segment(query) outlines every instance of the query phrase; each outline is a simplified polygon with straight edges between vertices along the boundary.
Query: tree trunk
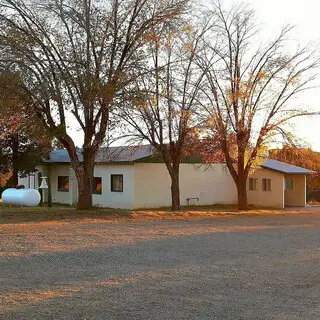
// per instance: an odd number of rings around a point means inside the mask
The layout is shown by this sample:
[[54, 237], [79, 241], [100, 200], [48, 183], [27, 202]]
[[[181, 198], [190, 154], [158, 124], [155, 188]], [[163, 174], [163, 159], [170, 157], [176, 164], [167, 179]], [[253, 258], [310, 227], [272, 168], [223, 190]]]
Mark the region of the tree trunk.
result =
[[247, 143], [244, 133], [240, 130], [241, 131], [237, 134], [238, 156], [237, 169], [238, 173], [236, 181], [238, 196], [238, 209], [241, 210], [248, 210], [247, 189], [246, 190], [247, 184], [248, 172], [246, 168], [245, 159], [245, 155]]
[[11, 147], [12, 151], [12, 175], [11, 179], [12, 187], [17, 187], [18, 183], [18, 174], [17, 163], [19, 156], [19, 140], [18, 135], [13, 135], [11, 139], [12, 139]]
[[11, 179], [12, 187], [16, 188], [18, 185], [18, 172], [14, 167], [13, 169]]
[[180, 209], [180, 196], [179, 177], [179, 165], [174, 165], [172, 170], [171, 177], [171, 197], [172, 201], [171, 210], [174, 211], [179, 211]]
[[78, 198], [77, 209], [83, 210], [87, 210], [92, 209], [92, 196], [93, 174], [93, 169], [87, 168], [87, 166], [81, 165], [76, 171], [77, 180], [78, 184]]
[[93, 182], [94, 172], [95, 158], [99, 145], [99, 144], [94, 147], [89, 143], [92, 137], [92, 133], [88, 139], [88, 134], [89, 133], [85, 132], [85, 139], [84, 146], [82, 152], [83, 159], [82, 160], [79, 158], [78, 151], [72, 139], [66, 134], [60, 135], [59, 140], [64, 146], [68, 152], [71, 162], [71, 164], [76, 176], [78, 185], [78, 198], [77, 209], [83, 210], [87, 210], [92, 209], [92, 196]]
[[76, 175], [78, 184], [78, 198], [77, 209], [84, 210], [88, 210], [92, 209], [92, 191], [93, 187], [94, 165], [94, 157], [91, 156], [93, 155], [87, 156], [84, 154], [83, 162], [75, 168], [74, 167]]
[[171, 210], [174, 211], [179, 211], [180, 209], [180, 194], [179, 177], [179, 173], [181, 157], [180, 156], [176, 156], [173, 160], [172, 157], [168, 155], [168, 151], [166, 150], [162, 150], [160, 149], [161, 154], [162, 152], [162, 157], [164, 161], [169, 174], [171, 179]]
[[248, 210], [247, 190], [246, 186], [247, 184], [247, 177], [243, 174], [240, 176], [239, 174], [237, 184], [238, 202], [238, 209], [241, 210]]

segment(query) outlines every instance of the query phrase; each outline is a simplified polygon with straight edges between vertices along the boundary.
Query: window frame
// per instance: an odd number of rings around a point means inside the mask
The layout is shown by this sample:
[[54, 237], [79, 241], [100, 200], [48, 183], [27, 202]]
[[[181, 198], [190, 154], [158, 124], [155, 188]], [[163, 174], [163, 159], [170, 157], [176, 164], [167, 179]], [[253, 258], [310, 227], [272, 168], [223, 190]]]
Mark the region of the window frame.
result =
[[264, 191], [268, 192], [272, 191], [272, 187], [271, 178], [263, 178], [262, 181], [262, 191]]
[[[295, 191], [295, 179], [293, 178], [286, 178], [285, 181], [285, 190], [290, 191]], [[291, 181], [292, 183], [292, 188], [288, 188], [287, 181]]]
[[[103, 190], [102, 177], [94, 177], [93, 179], [92, 194], [99, 195], [101, 195]], [[100, 179], [101, 188], [100, 192], [96, 190], [94, 190], [94, 186], [98, 186], [96, 185], [99, 183], [95, 184], [95, 179]]]
[[258, 179], [256, 178], [249, 178], [249, 191], [257, 191], [258, 189]]
[[[123, 174], [111, 174], [110, 177], [111, 182], [110, 184], [110, 188], [111, 192], [123, 192], [124, 183], [123, 182], [124, 178], [123, 180]], [[121, 190], [115, 190], [114, 188], [114, 184], [113, 179], [115, 177], [121, 177]]]
[[[57, 191], [60, 192], [69, 192], [70, 190], [70, 177], [68, 176], [64, 176], [60, 175], [62, 176], [57, 176]], [[59, 188], [60, 183], [59, 182], [59, 177], [60, 179], [63, 178], [67, 178], [68, 180], [68, 189], [64, 187], [65, 188]]]

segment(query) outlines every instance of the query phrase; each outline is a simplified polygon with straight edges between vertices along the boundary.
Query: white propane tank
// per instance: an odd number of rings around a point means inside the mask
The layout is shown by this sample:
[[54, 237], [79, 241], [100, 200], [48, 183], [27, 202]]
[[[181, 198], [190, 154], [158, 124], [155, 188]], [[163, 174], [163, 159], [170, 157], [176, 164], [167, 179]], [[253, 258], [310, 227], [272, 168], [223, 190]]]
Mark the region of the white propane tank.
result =
[[33, 189], [20, 189], [10, 188], [5, 190], [2, 194], [2, 199], [4, 203], [17, 205], [24, 206], [36, 206], [40, 203], [41, 199], [40, 193], [37, 190]]

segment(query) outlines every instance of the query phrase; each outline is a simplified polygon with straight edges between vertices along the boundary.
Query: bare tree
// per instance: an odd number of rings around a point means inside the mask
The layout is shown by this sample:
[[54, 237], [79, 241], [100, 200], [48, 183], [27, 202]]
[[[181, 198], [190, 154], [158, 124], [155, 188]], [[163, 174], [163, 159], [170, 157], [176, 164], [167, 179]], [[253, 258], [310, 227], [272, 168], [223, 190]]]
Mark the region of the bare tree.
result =
[[[253, 11], [243, 4], [235, 5], [231, 10], [225, 11], [219, 1], [214, 1], [209, 13], [215, 21], [212, 30], [212, 37], [206, 39], [206, 52], [200, 57], [203, 70], [207, 70], [206, 75], [207, 86], [204, 91], [206, 98], [203, 104], [207, 113], [207, 129], [219, 144], [223, 153], [228, 168], [237, 188], [239, 209], [248, 209], [246, 184], [248, 176], [257, 163], [261, 162], [260, 156], [273, 138], [277, 135], [287, 136], [291, 134], [286, 129], [286, 125], [294, 118], [314, 113], [294, 103], [293, 98], [310, 87], [315, 78], [319, 63], [318, 55], [307, 47], [297, 46], [295, 50], [289, 50], [291, 43], [289, 37], [292, 30], [290, 26], [284, 27], [276, 38], [268, 44], [255, 45], [260, 40]], [[220, 59], [216, 60], [217, 55]]]
[[[50, 0], [44, 1], [0, 0], [0, 42], [1, 62], [11, 66], [18, 71], [24, 81], [24, 89], [32, 97], [34, 109], [43, 122], [48, 132], [56, 137], [68, 151], [78, 182], [79, 194], [78, 209], [89, 209], [92, 205], [92, 191], [95, 156], [110, 128], [110, 110], [123, 91], [141, 72], [145, 55], [145, 36], [149, 30], [176, 18], [186, 8], [187, 0], [167, 0], [163, 1], [149, 0], [107, 0], [102, 2], [97, 0]], [[82, 132], [84, 137], [81, 157], [78, 156], [75, 143], [67, 129], [76, 125]]]
[[120, 115], [134, 129], [133, 136], [149, 143], [158, 153], [165, 164], [171, 179], [171, 186], [172, 210], [180, 210], [180, 197], [179, 174], [180, 163], [193, 132], [197, 121], [197, 110], [201, 104], [199, 100], [203, 94], [200, 89], [203, 81], [204, 73], [197, 63], [197, 56], [202, 49], [202, 37], [209, 25], [208, 21], [197, 26], [197, 22], [189, 20], [188, 22], [183, 21], [159, 28], [154, 28], [148, 35], [150, 59], [149, 68], [153, 71], [135, 83], [136, 95], [129, 94], [127, 101], [129, 106], [120, 111]]

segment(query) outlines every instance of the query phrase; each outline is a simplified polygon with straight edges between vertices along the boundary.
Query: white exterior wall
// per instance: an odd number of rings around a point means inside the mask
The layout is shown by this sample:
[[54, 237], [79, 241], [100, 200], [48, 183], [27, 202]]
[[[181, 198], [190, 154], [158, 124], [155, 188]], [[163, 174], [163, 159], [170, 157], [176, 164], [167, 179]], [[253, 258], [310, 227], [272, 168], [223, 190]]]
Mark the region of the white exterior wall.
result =
[[[181, 205], [187, 205], [187, 198], [199, 197], [199, 202], [192, 200], [192, 204], [206, 205], [215, 203], [234, 204], [237, 202], [237, 195], [235, 185], [224, 164], [215, 164], [209, 167], [204, 165], [180, 164], [180, 193]], [[151, 208], [171, 205], [171, 190], [170, 192], [171, 180], [169, 174], [164, 164], [158, 163], [136, 163], [134, 166], [135, 170], [134, 193], [134, 208]]]
[[[129, 209], [133, 208], [134, 186], [134, 165], [96, 165], [94, 171], [94, 177], [102, 177], [102, 194], [93, 194], [93, 204], [97, 206], [116, 208]], [[48, 165], [37, 166], [36, 169], [42, 173], [42, 176], [50, 176], [52, 200], [53, 203], [60, 203], [73, 205], [77, 203], [78, 199], [78, 186], [76, 177], [74, 171], [69, 164], [52, 164]], [[111, 174], [123, 174], [123, 192], [111, 192]], [[69, 176], [69, 191], [58, 191], [58, 176]], [[29, 187], [28, 182], [28, 178], [19, 179], [19, 184], [23, 184], [27, 187]], [[36, 176], [36, 188], [38, 188], [38, 179]]]
[[[49, 173], [51, 185], [51, 188], [52, 202], [57, 203], [70, 204], [70, 201], [72, 193], [73, 185], [72, 186], [72, 181], [70, 181], [70, 165], [68, 164], [51, 164], [53, 165], [49, 165]], [[58, 176], [69, 176], [69, 191], [58, 191]]]
[[74, 171], [70, 166], [69, 177], [69, 186], [70, 184], [69, 193], [69, 204], [72, 205], [77, 204], [78, 198], [78, 185], [76, 176]]
[[24, 185], [26, 189], [27, 188], [33, 188], [37, 189], [39, 188], [38, 177], [40, 171], [42, 174], [43, 175], [47, 175], [48, 173], [48, 171], [47, 166], [43, 165], [37, 165], [36, 168], [37, 171], [33, 174], [29, 176], [23, 178], [19, 178], [18, 180], [18, 184], [20, 185]]
[[[258, 180], [257, 190], [249, 190], [249, 180], [247, 184], [248, 196], [248, 203], [252, 205], [262, 206], [267, 207], [284, 208], [284, 174], [279, 172], [269, 170], [261, 168], [255, 171], [249, 178], [254, 178]], [[271, 191], [262, 191], [262, 179], [271, 179]]]
[[34, 181], [37, 180], [35, 176], [29, 176], [21, 178], [19, 176], [18, 181], [18, 185], [24, 185], [25, 188], [33, 188], [34, 186]]
[[[94, 177], [102, 177], [102, 194], [93, 194], [93, 204], [97, 206], [128, 209], [139, 208], [153, 208], [171, 205], [171, 194], [170, 190], [171, 180], [165, 165], [161, 163], [137, 163], [120, 165], [95, 165]], [[235, 185], [225, 165], [221, 164], [215, 164], [211, 166], [187, 164], [180, 164], [180, 193], [181, 205], [187, 205], [187, 198], [199, 198], [199, 202], [192, 199], [191, 204], [207, 205], [212, 204], [237, 204], [237, 193]], [[265, 169], [258, 169], [251, 177], [258, 179], [258, 190], [252, 191], [248, 190], [248, 202], [253, 205], [269, 207], [284, 207], [284, 174]], [[78, 199], [77, 179], [69, 164], [51, 164], [36, 167], [45, 176], [50, 176], [51, 181], [52, 201], [57, 203], [76, 204]], [[123, 174], [123, 192], [111, 192], [111, 174]], [[299, 176], [297, 184], [297, 193], [299, 190], [299, 203], [291, 203], [295, 205], [305, 205], [305, 190], [302, 193], [302, 187], [305, 189], [305, 176]], [[57, 191], [58, 176], [69, 176], [69, 192]], [[262, 178], [271, 179], [272, 191], [262, 191]], [[286, 204], [290, 204], [289, 197], [286, 196]], [[24, 184], [24, 180], [20, 179], [19, 184]], [[249, 190], [249, 181], [247, 186]]]
[[[96, 165], [94, 171], [94, 177], [102, 177], [102, 194], [93, 194], [93, 204], [97, 206], [116, 208], [129, 209], [133, 209], [134, 195], [134, 165]], [[123, 174], [123, 192], [111, 192], [111, 174]]]

